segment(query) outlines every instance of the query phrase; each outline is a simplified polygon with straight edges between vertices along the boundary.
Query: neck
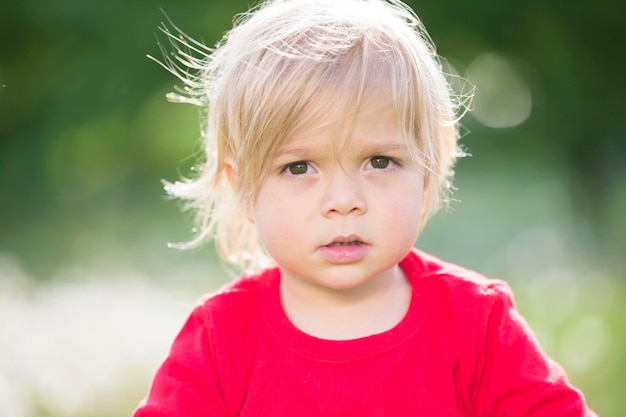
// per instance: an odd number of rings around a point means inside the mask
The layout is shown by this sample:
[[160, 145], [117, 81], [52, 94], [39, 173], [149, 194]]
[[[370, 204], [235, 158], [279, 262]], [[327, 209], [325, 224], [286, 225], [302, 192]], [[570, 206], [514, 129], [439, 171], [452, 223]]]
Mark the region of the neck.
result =
[[302, 331], [312, 336], [330, 340], [346, 340], [359, 338], [381, 333], [391, 329], [402, 320], [409, 307], [411, 299], [411, 286], [401, 269], [397, 266], [382, 275], [357, 288], [339, 290], [320, 287], [302, 280], [281, 280], [281, 299], [285, 312], [293, 324]]

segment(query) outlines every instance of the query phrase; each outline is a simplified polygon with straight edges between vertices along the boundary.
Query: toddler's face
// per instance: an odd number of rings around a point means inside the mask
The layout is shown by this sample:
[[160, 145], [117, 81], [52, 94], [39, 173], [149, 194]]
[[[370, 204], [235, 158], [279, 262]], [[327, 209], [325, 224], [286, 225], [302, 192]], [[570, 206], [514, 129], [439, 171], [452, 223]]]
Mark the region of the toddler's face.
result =
[[424, 179], [422, 166], [412, 161], [403, 135], [391, 106], [382, 107], [371, 101], [362, 107], [353, 124], [349, 139], [342, 143], [338, 124], [320, 123], [319, 127], [307, 128], [288, 139], [278, 151], [271, 162], [270, 171], [251, 209], [251, 214], [264, 246], [280, 267], [284, 280], [294, 280], [320, 290], [340, 290], [355, 289], [377, 279], [387, 279], [398, 273], [397, 264], [409, 251], [418, 237], [423, 201]]

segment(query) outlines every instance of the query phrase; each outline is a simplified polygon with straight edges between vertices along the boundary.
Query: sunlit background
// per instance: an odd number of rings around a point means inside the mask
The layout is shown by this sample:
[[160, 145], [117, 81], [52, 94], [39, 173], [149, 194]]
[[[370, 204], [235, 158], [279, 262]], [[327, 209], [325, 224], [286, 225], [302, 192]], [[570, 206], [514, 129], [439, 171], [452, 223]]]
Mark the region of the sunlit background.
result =
[[[211, 46], [230, 25], [232, 16], [247, 9], [247, 1], [70, 1], [39, 2], [28, 0], [6, 2], [0, 10], [0, 357], [0, 417], [127, 417], [146, 391], [152, 375], [196, 299], [233, 276], [218, 261], [211, 247], [184, 253], [167, 248], [167, 242], [190, 238], [190, 217], [180, 213], [178, 203], [166, 200], [159, 181], [187, 174], [197, 158], [199, 129], [195, 107], [167, 103], [164, 97], [177, 81], [144, 55], [158, 55], [157, 27], [164, 18], [161, 8], [187, 33]], [[424, 0], [410, 2], [422, 18], [452, 72], [471, 80], [477, 89], [472, 116], [465, 118], [463, 144], [472, 155], [458, 163], [455, 202], [449, 212], [436, 215], [417, 244], [434, 254], [511, 283], [520, 310], [532, 325], [546, 351], [563, 365], [573, 383], [583, 389], [591, 406], [603, 416], [625, 415], [626, 353], [626, 155], [623, 15], [626, 3], [614, 1], [575, 2], [562, 0], [513, 2]]]

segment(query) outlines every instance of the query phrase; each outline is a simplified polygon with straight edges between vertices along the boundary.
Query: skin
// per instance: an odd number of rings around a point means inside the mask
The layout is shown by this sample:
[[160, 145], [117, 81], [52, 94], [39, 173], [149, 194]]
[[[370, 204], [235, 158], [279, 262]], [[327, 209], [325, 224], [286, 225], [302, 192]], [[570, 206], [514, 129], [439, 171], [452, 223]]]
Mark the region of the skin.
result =
[[286, 314], [300, 330], [323, 339], [353, 339], [383, 332], [395, 326], [405, 314], [410, 302], [411, 288], [398, 264], [408, 253], [418, 237], [424, 197], [424, 176], [422, 167], [411, 160], [402, 134], [391, 106], [371, 100], [363, 105], [356, 117], [347, 140], [342, 140], [344, 125], [323, 120], [288, 139], [275, 155], [270, 172], [250, 210], [250, 215], [267, 250], [279, 266], [282, 275], [281, 298]]

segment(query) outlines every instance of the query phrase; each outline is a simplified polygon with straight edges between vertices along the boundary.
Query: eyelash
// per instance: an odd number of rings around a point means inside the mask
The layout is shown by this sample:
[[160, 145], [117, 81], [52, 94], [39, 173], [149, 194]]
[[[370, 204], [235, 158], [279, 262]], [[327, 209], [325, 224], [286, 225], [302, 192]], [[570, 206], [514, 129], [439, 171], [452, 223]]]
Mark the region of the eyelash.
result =
[[[382, 155], [375, 155], [370, 158], [367, 165], [369, 166], [373, 169], [378, 169], [382, 170], [390, 168], [392, 166], [400, 166], [399, 162], [394, 158]], [[378, 168], [374, 167], [373, 162], [375, 160], [383, 160], [387, 163], [384, 167]]]
[[[282, 166], [280, 170], [280, 174], [285, 174], [293, 176], [299, 176], [307, 174], [312, 168], [310, 162], [303, 160], [289, 163]], [[378, 170], [385, 170], [390, 168], [394, 166], [402, 166], [397, 159], [391, 157], [380, 155], [374, 155], [368, 159], [367, 166], [371, 166], [371, 169]], [[386, 164], [385, 166], [378, 168], [374, 167], [373, 162], [373, 161], [377, 160], [383, 160]], [[306, 168], [305, 172], [295, 173], [290, 169], [302, 164], [302, 168]]]
[[[299, 176], [308, 173], [311, 167], [310, 163], [306, 161], [302, 160], [303, 161], [298, 161], [289, 163], [285, 165], [280, 169], [280, 173], [295, 176]], [[296, 166], [299, 165], [305, 165], [306, 167], [306, 171], [301, 173], [295, 173], [291, 172], [291, 168]]]

